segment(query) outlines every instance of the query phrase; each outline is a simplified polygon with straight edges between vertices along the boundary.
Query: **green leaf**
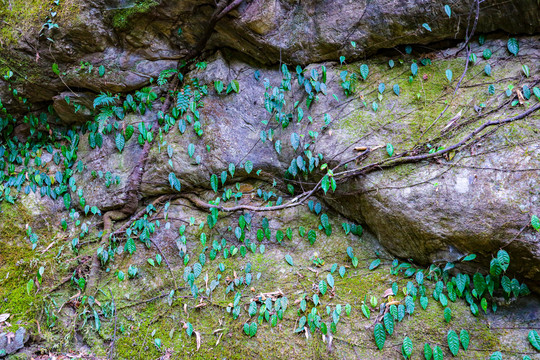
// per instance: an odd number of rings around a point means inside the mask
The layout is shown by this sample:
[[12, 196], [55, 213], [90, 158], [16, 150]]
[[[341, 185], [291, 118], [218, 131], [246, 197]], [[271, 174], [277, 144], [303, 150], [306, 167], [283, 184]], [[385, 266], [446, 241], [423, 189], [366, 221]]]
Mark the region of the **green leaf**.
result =
[[371, 318], [370, 317], [370, 311], [369, 307], [365, 304], [362, 304], [361, 307], [362, 312], [367, 319]]
[[59, 68], [57, 63], [53, 63], [52, 66], [52, 70], [54, 74], [59, 75], [60, 71], [59, 73]]
[[319, 285], [319, 292], [323, 295], [325, 295], [327, 291], [327, 284], [324, 280], [320, 280]]
[[314, 230], [310, 230], [308, 233], [308, 239], [311, 245], [313, 245], [315, 243], [316, 239], [316, 232]]
[[475, 259], [476, 257], [476, 255], [474, 254], [470, 254], [468, 255], [460, 261], [463, 261], [461, 262], [466, 261], [471, 261]]
[[451, 319], [451, 309], [448, 307], [446, 307], [444, 311], [444, 318], [447, 323], [449, 323]]
[[281, 154], [281, 150], [282, 148], [281, 144], [281, 140], [277, 140], [275, 143], [275, 149], [278, 154]]
[[540, 88], [536, 87], [534, 87], [533, 90], [533, 92], [539, 101], [540, 101]]
[[27, 294], [30, 295], [32, 291], [34, 285], [34, 281], [35, 280], [31, 279], [27, 282], [26, 291], [27, 289]]
[[393, 87], [394, 94], [395, 93], [398, 97], [400, 94], [400, 88], [398, 84], [395, 84]]
[[136, 251], [136, 245], [134, 241], [131, 237], [129, 237], [126, 242], [125, 246], [125, 250], [132, 254]]
[[188, 154], [190, 158], [192, 158], [194, 154], [195, 150], [195, 145], [191, 143], [188, 146]]
[[291, 140], [291, 146], [295, 149], [293, 150], [297, 150], [300, 144], [300, 138], [298, 134], [297, 133], [293, 133], [292, 132], [290, 142]]
[[286, 253], [285, 258], [286, 261], [289, 265], [294, 266], [294, 263], [292, 258], [291, 255], [287, 254]]
[[322, 225], [324, 229], [327, 229], [329, 226], [329, 219], [327, 214], [325, 213], [323, 213], [320, 218], [321, 222]]
[[508, 267], [510, 262], [510, 258], [508, 254], [505, 250], [499, 250], [497, 254], [497, 258], [499, 265], [503, 271], [506, 271]]
[[412, 63], [411, 66], [411, 72], [413, 76], [417, 76], [416, 75], [418, 71], [418, 65], [416, 63]]
[[246, 161], [245, 165], [244, 163], [244, 168], [248, 175], [249, 174], [252, 172], [253, 168], [253, 163], [250, 161]]
[[230, 84], [231, 89], [237, 93], [239, 93], [239, 82], [236, 80], [232, 80]]
[[446, 72], [446, 77], [450, 83], [452, 80], [453, 74], [451, 69], [447, 69]]
[[99, 73], [98, 71], [99, 77], [103, 77], [105, 74], [105, 68], [102, 64], [99, 68]]
[[67, 211], [69, 209], [71, 205], [71, 197], [69, 193], [65, 193], [63, 197], [64, 205]]
[[382, 350], [384, 346], [386, 338], [386, 334], [382, 324], [379, 323], [375, 325], [374, 330], [374, 336], [376, 345], [380, 351], [381, 350]]
[[540, 231], [540, 218], [536, 215], [532, 215], [531, 220], [531, 225], [535, 230]]
[[121, 153], [124, 148], [125, 144], [125, 139], [122, 133], [117, 133], [115, 140], [116, 146]]
[[256, 335], [258, 327], [256, 322], [252, 322], [250, 326], [249, 327], [249, 333], [250, 337], [252, 337]]
[[378, 90], [380, 94], [384, 94], [383, 93], [385, 90], [385, 85], [384, 83], [380, 83], [378, 87]]
[[484, 70], [484, 71], [487, 76], [491, 76], [492, 73], [491, 66], [490, 64], [486, 64]]
[[491, 96], [492, 95], [495, 93], [495, 88], [493, 84], [490, 84], [488, 87], [488, 92]]
[[215, 81], [214, 82], [214, 87], [217, 93], [219, 94], [223, 91], [224, 87], [223, 81], [217, 80]]
[[465, 351], [467, 350], [470, 342], [469, 334], [464, 328], [460, 333], [460, 339], [462, 346]]
[[439, 346], [435, 346], [433, 350], [433, 360], [443, 360], [443, 354], [442, 350]]
[[484, 59], [489, 60], [491, 58], [492, 54], [491, 50], [488, 48], [487, 48], [483, 51], [483, 55]]
[[539, 351], [540, 351], [540, 337], [536, 330], [531, 330], [528, 335], [528, 337], [529, 341], [534, 348]]
[[327, 274], [327, 281], [330, 287], [333, 288], [334, 288], [334, 279], [332, 275], [333, 274]]
[[509, 52], [515, 56], [517, 56], [517, 55], [519, 51], [519, 44], [517, 39], [515, 38], [510, 38], [507, 43], [507, 47], [509, 51]]
[[392, 59], [390, 60], [389, 60], [388, 64], [390, 68], [393, 68], [395, 65], [394, 61]]
[[427, 30], [431, 32], [432, 31], [430, 27], [427, 23], [422, 24], [422, 26]]
[[449, 330], [447, 336], [447, 340], [450, 351], [456, 357], [459, 351], [459, 342], [458, 335], [453, 330]]
[[379, 259], [375, 259], [377, 260], [372, 261], [370, 265], [369, 266], [369, 270], [373, 270], [377, 268], [381, 263], [381, 260]]
[[340, 276], [342, 277], [340, 278], [343, 278], [346, 272], [346, 268], [343, 266], [342, 265], [339, 269], [339, 271], [338, 271]]
[[426, 360], [431, 360], [433, 353], [431, 348], [429, 344], [427, 343], [425, 343], [424, 346], [424, 356]]
[[392, 315], [388, 311], [384, 316], [383, 320], [385, 328], [389, 335], [392, 335], [394, 330], [394, 319]]
[[406, 359], [408, 359], [411, 357], [413, 349], [413, 345], [412, 341], [409, 337], [405, 337], [404, 341], [402, 345], [402, 352]]
[[479, 45], [481, 45], [482, 46], [485, 42], [485, 37], [482, 33], [479, 37], [478, 41]]
[[210, 182], [212, 190], [216, 193], [217, 193], [219, 182], [218, 178], [216, 174], [212, 174], [211, 177]]
[[330, 187], [330, 181], [328, 175], [326, 175], [322, 178], [321, 183], [321, 187], [323, 190], [325, 194], [326, 194]]
[[500, 351], [496, 351], [498, 352], [494, 352], [490, 357], [490, 360], [501, 360], [503, 359], [502, 354]]
[[423, 309], [425, 310], [427, 307], [428, 306], [428, 302], [429, 302], [427, 297], [426, 296], [422, 296], [420, 299], [420, 303]]
[[451, 9], [449, 5], [444, 5], [444, 9], [446, 13], [449, 18], [451, 17]]
[[360, 67], [360, 73], [363, 79], [366, 80], [369, 73], [369, 69], [368, 65], [364, 64], [363, 63]]
[[389, 156], [392, 157], [394, 153], [394, 148], [392, 144], [388, 143], [386, 146], [386, 150]]

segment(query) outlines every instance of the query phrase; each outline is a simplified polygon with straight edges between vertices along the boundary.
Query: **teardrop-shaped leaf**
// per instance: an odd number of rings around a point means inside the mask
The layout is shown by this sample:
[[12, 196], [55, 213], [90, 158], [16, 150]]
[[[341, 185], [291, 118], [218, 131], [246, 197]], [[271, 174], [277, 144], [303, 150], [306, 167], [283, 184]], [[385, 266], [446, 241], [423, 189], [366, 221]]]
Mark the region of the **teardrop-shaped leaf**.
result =
[[320, 218], [321, 220], [322, 227], [326, 229], [327, 228], [330, 226], [329, 223], [329, 218], [327, 214], [325, 213], [323, 213]]
[[444, 9], [446, 13], [449, 18], [451, 17], [451, 9], [449, 5], [444, 5]]
[[366, 80], [369, 73], [369, 69], [368, 65], [364, 64], [363, 63], [360, 67], [360, 73], [363, 79]]
[[483, 52], [483, 56], [485, 60], [489, 60], [491, 58], [492, 54], [491, 50], [488, 48], [486, 48]]
[[333, 274], [327, 274], [327, 279], [328, 285], [332, 288], [334, 288], [334, 279], [332, 275]]
[[530, 71], [528, 65], [524, 64], [522, 65], [522, 69], [524, 73], [527, 78], [530, 76]]
[[392, 157], [394, 153], [394, 148], [392, 144], [388, 143], [386, 146], [386, 150], [389, 156]]
[[400, 94], [400, 88], [398, 84], [395, 84], [393, 87], [394, 94], [395, 93], [398, 97]]
[[470, 338], [468, 333], [464, 328], [460, 333], [460, 339], [462, 346], [465, 351], [467, 350], [470, 342]]
[[375, 259], [377, 260], [372, 261], [370, 265], [369, 266], [369, 270], [373, 270], [377, 268], [381, 263], [381, 260], [379, 259]]
[[384, 317], [383, 319], [386, 330], [390, 336], [391, 334], [392, 336], [394, 329], [394, 319], [392, 315], [388, 312], [384, 315]]
[[370, 317], [370, 311], [369, 307], [365, 304], [362, 304], [361, 307], [362, 312], [367, 319], [371, 318]]
[[422, 26], [427, 30], [431, 32], [432, 31], [430, 27], [427, 23], [423, 23]]
[[528, 337], [529, 341], [534, 348], [539, 351], [540, 351], [540, 337], [537, 331], [535, 330], [531, 330], [528, 335]]
[[517, 55], [519, 51], [519, 44], [517, 39], [515, 38], [510, 38], [507, 43], [507, 47], [509, 51], [509, 52], [515, 56], [517, 56]]
[[217, 193], [219, 183], [218, 182], [218, 178], [216, 174], [212, 174], [211, 177], [210, 182], [212, 190], [216, 193]]
[[503, 359], [502, 354], [500, 351], [496, 351], [498, 352], [494, 352], [490, 357], [490, 360], [501, 360]]
[[384, 346], [386, 338], [386, 334], [382, 324], [379, 323], [375, 325], [374, 330], [374, 336], [376, 345], [380, 351], [381, 350], [382, 350]]
[[252, 172], [253, 168], [253, 163], [250, 161], [246, 161], [245, 165], [244, 163], [244, 168], [248, 175], [249, 174]]
[[484, 70], [484, 71], [487, 76], [491, 76], [492, 73], [491, 66], [490, 64], [486, 64]]
[[293, 150], [297, 150], [300, 144], [300, 138], [298, 134], [296, 133], [292, 133], [291, 136], [291, 146], [295, 149]]
[[499, 265], [503, 271], [506, 271], [508, 267], [510, 262], [510, 258], [508, 254], [505, 250], [499, 250], [497, 254], [497, 259], [499, 263]]
[[431, 360], [433, 353], [431, 348], [429, 344], [427, 343], [425, 343], [424, 346], [424, 356], [426, 360]]
[[384, 94], [383, 93], [385, 90], [385, 85], [384, 83], [380, 83], [378, 87], [378, 90], [380, 94]]
[[439, 346], [435, 346], [433, 350], [433, 360], [443, 360], [443, 354], [442, 350]]
[[413, 349], [413, 345], [412, 341], [409, 337], [405, 337], [404, 341], [402, 345], [402, 352], [406, 359], [408, 359], [411, 357]]
[[420, 299], [420, 303], [423, 309], [425, 310], [427, 308], [428, 304], [428, 298], [426, 296], [422, 296]]
[[102, 64], [99, 68], [98, 72], [99, 76], [99, 77], [103, 77], [105, 74], [105, 68]]
[[450, 330], [447, 335], [447, 340], [450, 351], [456, 357], [459, 351], [459, 339], [457, 334], [452, 330]]
[[327, 291], [327, 284], [324, 280], [320, 280], [319, 285], [319, 290], [322, 295], [326, 295], [325, 294]]
[[531, 225], [535, 230], [540, 231], [540, 218], [536, 215], [532, 215], [531, 220]]
[[188, 146], [188, 154], [190, 158], [192, 158], [194, 154], [195, 150], [195, 145], [191, 143]]
[[451, 69], [447, 69], [446, 72], [446, 77], [450, 83], [452, 81], [453, 73]]
[[250, 325], [249, 329], [249, 333], [250, 337], [252, 337], [256, 335], [258, 327], [256, 322], [252, 322]]
[[411, 72], [413, 76], [417, 76], [416, 75], [418, 71], [418, 65], [416, 63], [412, 63], [411, 66]]
[[292, 258], [291, 255], [287, 254], [286, 253], [285, 258], [286, 261], [289, 265], [294, 266], [294, 263]]
[[116, 146], [121, 153], [124, 148], [125, 144], [125, 139], [122, 133], [117, 133], [115, 140]]
[[448, 307], [446, 307], [444, 311], [444, 318], [447, 323], [449, 323], [451, 319], [451, 309]]

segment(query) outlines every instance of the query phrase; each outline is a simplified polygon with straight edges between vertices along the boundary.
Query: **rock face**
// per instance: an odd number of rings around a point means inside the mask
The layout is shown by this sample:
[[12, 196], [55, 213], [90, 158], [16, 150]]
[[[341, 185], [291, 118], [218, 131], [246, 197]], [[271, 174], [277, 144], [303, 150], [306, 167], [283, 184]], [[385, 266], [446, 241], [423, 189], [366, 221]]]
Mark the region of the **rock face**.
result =
[[25, 343], [28, 339], [28, 335], [25, 328], [20, 327], [15, 333], [0, 333], [0, 357], [16, 353], [19, 350], [23, 348]]
[[[449, 146], [488, 119], [505, 117], [508, 105], [497, 85], [497, 97], [490, 98], [479, 87], [482, 82], [468, 74], [456, 98], [452, 97], [442, 75], [449, 68], [457, 79], [466, 61], [453, 49], [432, 55], [435, 64], [419, 68], [417, 80], [408, 85], [409, 67], [425, 48], [415, 45], [412, 55], [389, 53], [403, 61], [391, 70], [385, 65], [389, 58], [382, 56], [368, 62], [371, 70], [366, 82], [359, 82], [357, 94], [344, 101], [341, 74], [358, 73], [360, 62], [343, 65], [327, 62], [327, 95], [320, 94], [309, 110], [313, 123], [308, 126], [317, 136], [310, 136], [304, 123], [293, 122], [286, 128], [278, 127], [265, 109], [265, 84], [278, 85], [283, 74], [263, 67], [276, 63], [309, 64], [346, 57], [347, 61], [405, 44], [426, 44], [464, 38], [471, 11], [470, 28], [474, 18], [473, 1], [454, 3], [450, 17], [445, 13], [444, 2], [358, 1], [308, 1], [300, 4], [288, 1], [261, 0], [245, 2], [219, 22], [206, 47], [209, 61], [206, 70], [193, 70], [186, 75], [211, 86], [201, 111], [205, 142], [190, 131], [180, 137], [177, 131], [162, 135], [174, 154], [171, 161], [184, 189], [209, 188], [209, 175], [223, 173], [231, 163], [238, 169], [234, 179], [261, 178], [277, 182], [284, 191], [287, 184], [281, 180], [285, 170], [303, 154], [289, 145], [292, 133], [299, 134], [303, 145], [310, 144], [313, 154], [320, 153], [331, 167], [355, 156], [354, 146], [377, 147], [391, 142], [398, 153], [416, 145]], [[526, 265], [519, 269], [523, 276], [540, 281], [538, 234], [528, 224], [531, 215], [540, 213], [538, 174], [538, 115], [533, 114], [522, 123], [505, 128], [444, 162], [400, 166], [392, 172], [380, 171], [348, 180], [324, 199], [341, 213], [370, 227], [389, 252], [427, 264], [440, 259], [455, 259], [472, 252], [487, 255], [503, 246]], [[92, 100], [101, 91], [126, 93], [145, 86], [164, 69], [173, 67], [200, 39], [213, 9], [213, 2], [171, 1], [98, 1], [79, 3], [70, 15], [62, 14], [59, 29], [47, 34], [56, 40], [51, 44], [42, 39], [36, 44], [19, 40], [1, 50], [7, 66], [17, 68], [14, 59], [27, 65], [31, 83], [15, 75], [14, 82], [31, 102], [51, 102], [64, 124], [83, 123], [94, 116]], [[121, 154], [116, 151], [113, 137], [107, 137], [99, 154], [88, 147], [88, 135], [81, 135], [80, 158], [95, 174], [78, 175], [88, 204], [99, 206], [102, 211], [120, 207], [125, 200], [124, 182], [141, 155], [136, 132]], [[482, 1], [476, 32], [534, 33], [540, 31], [540, 11], [535, 0], [507, 2]], [[143, 181], [141, 198], [170, 192], [168, 151], [154, 147]], [[484, 46], [472, 45], [481, 67], [490, 62], [479, 57], [488, 46], [493, 52], [493, 80], [504, 82], [504, 76], [519, 79], [522, 65], [507, 59], [506, 40], [493, 35]], [[533, 75], [539, 71], [538, 58], [538, 36], [520, 38], [520, 53]], [[211, 87], [215, 79], [228, 83], [235, 78], [242, 86], [238, 95], [219, 95]], [[521, 93], [535, 85], [534, 80], [520, 79], [517, 84]], [[17, 107], [4, 87], [1, 94], [7, 107]], [[288, 109], [298, 119], [299, 114], [291, 105], [298, 100], [286, 94]], [[432, 92], [440, 94], [451, 105], [441, 118], [444, 107]], [[495, 111], [487, 118], [477, 117], [484, 105]], [[261, 175], [241, 169], [248, 159]], [[48, 70], [53, 62], [58, 62], [61, 79]], [[384, 159], [383, 149], [370, 155], [369, 161]], [[108, 177], [119, 180], [119, 185], [101, 186]], [[129, 115], [124, 122], [136, 125], [141, 118]], [[321, 69], [320, 65], [307, 65], [305, 74]], [[185, 154], [190, 143], [196, 148], [193, 158]], [[151, 111], [142, 120], [151, 121], [157, 114]], [[392, 86], [397, 84], [399, 97], [390, 94]], [[307, 183], [319, 180], [324, 173], [317, 173]], [[348, 170], [363, 166], [352, 162]], [[532, 96], [525, 107], [536, 101]], [[282, 149], [276, 152], [278, 138]], [[82, 105], [77, 112], [74, 104]], [[450, 121], [455, 114], [457, 123]]]

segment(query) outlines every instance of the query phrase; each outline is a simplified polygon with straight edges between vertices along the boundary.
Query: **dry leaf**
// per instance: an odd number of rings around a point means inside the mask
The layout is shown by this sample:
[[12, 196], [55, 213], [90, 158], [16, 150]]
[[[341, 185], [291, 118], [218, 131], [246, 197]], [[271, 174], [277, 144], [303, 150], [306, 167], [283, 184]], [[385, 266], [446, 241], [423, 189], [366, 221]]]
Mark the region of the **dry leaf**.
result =
[[517, 89], [516, 90], [516, 91], [518, 98], [520, 104], [523, 105], [525, 101], [525, 100], [521, 91]]
[[383, 298], [387, 298], [386, 297], [394, 295], [393, 292], [392, 288], [390, 288], [386, 290], [385, 291], [383, 295]]
[[7, 320], [10, 316], [10, 314], [8, 313], [3, 313], [5, 314], [0, 314], [0, 323], [1, 323]]
[[199, 350], [201, 343], [201, 336], [199, 332], [195, 331], [194, 332], [196, 336], [197, 346], [197, 350]]

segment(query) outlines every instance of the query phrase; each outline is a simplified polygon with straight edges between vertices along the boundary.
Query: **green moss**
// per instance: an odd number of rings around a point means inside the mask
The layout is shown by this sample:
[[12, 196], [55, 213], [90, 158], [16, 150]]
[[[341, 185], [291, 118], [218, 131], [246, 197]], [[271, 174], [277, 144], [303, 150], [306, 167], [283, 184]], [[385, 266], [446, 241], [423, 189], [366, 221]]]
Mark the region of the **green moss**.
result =
[[59, 6], [53, 5], [53, 1], [33, 0], [10, 0], [9, 5], [5, 4], [0, 7], [0, 21], [3, 25], [0, 29], [0, 47], [4, 47], [19, 40], [23, 36], [32, 33], [36, 34], [41, 30], [42, 26], [45, 22], [51, 8], [57, 13], [54, 20], [59, 27], [66, 26], [76, 21], [79, 13], [80, 0], [61, 0]]
[[114, 14], [112, 23], [115, 28], [121, 30], [125, 30], [128, 26], [130, 22], [133, 18], [139, 14], [143, 14], [149, 11], [156, 6], [159, 5], [159, 1], [155, 0], [139, 0], [135, 5], [129, 8], [125, 9], [117, 10]]

